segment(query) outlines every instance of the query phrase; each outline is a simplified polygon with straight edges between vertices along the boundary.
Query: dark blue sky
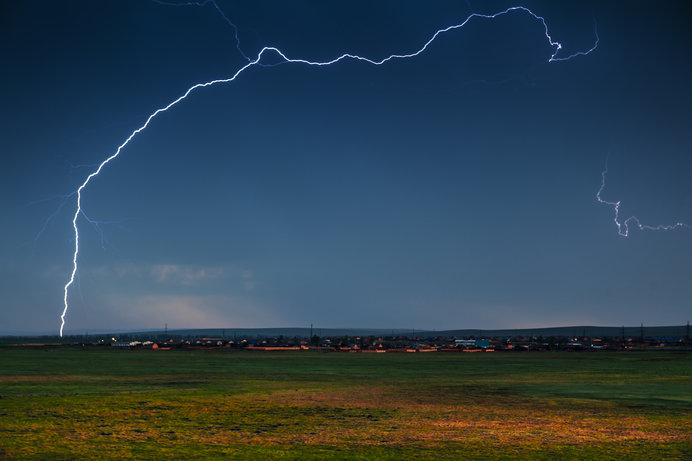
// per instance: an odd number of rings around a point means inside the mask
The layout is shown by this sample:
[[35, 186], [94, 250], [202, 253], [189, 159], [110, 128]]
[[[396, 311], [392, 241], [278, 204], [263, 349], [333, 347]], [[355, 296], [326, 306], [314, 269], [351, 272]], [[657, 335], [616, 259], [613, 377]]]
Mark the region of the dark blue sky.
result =
[[[83, 208], [90, 218], [101, 222], [102, 235], [81, 217], [79, 284], [71, 290], [66, 330], [162, 327], [252, 327], [317, 325], [324, 327], [502, 328], [564, 325], [681, 324], [690, 318], [692, 230], [632, 232], [627, 239], [618, 235], [611, 208], [595, 201], [606, 157], [610, 170], [603, 198], [621, 202], [621, 216], [637, 215], [645, 224], [692, 222], [691, 55], [690, 8], [685, 2], [522, 2], [545, 20], [566, 55], [592, 47], [596, 20], [601, 44], [592, 54], [565, 62], [547, 62], [553, 52], [538, 21], [519, 11], [492, 20], [474, 19], [465, 28], [440, 36], [423, 55], [379, 66], [349, 60], [321, 69], [298, 64], [250, 68], [233, 82], [199, 90], [152, 122], [84, 191]], [[4, 216], [0, 230], [0, 331], [57, 331], [74, 243], [70, 219], [76, 205], [73, 197], [36, 238], [61, 201], [57, 196], [71, 192], [157, 108], [167, 105], [196, 83], [229, 77], [245, 63], [235, 47], [233, 30], [211, 5], [200, 7], [165, 6], [146, 0], [7, 2], [0, 7], [0, 47], [2, 55], [0, 122], [0, 204]], [[242, 50], [253, 58], [264, 45], [277, 46], [290, 57], [323, 61], [348, 52], [375, 59], [419, 49], [437, 29], [461, 22], [472, 12], [491, 14], [516, 4], [507, 2], [232, 2], [219, 0], [219, 5], [238, 27]]]

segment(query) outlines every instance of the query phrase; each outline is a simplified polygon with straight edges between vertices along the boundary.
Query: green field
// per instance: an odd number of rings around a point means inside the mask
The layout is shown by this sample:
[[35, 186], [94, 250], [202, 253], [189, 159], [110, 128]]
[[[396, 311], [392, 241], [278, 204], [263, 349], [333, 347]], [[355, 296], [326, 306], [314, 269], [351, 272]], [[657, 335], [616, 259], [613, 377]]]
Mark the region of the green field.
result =
[[0, 347], [0, 459], [326, 459], [513, 459], [692, 459], [692, 354], [683, 352], [515, 353], [387, 353], [253, 352], [233, 350], [112, 350], [108, 348], [27, 348]]

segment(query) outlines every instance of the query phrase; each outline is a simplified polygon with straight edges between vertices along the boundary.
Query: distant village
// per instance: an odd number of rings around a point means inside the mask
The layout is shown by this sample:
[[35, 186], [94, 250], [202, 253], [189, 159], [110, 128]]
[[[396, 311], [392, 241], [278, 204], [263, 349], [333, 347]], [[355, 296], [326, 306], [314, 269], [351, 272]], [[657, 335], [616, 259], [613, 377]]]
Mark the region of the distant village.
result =
[[418, 335], [413, 332], [406, 334], [355, 336], [321, 336], [317, 334], [288, 336], [281, 335], [264, 337], [260, 335], [243, 337], [235, 334], [228, 338], [225, 334], [212, 337], [172, 335], [167, 333], [149, 334], [134, 334], [75, 336], [64, 338], [62, 342], [39, 341], [35, 338], [27, 338], [23, 341], [13, 341], [13, 345], [38, 346], [51, 346], [66, 345], [88, 347], [110, 347], [120, 349], [155, 349], [159, 350], [228, 348], [250, 351], [298, 351], [313, 350], [326, 352], [377, 353], [393, 352], [420, 353], [436, 352], [447, 353], [485, 353], [497, 351], [513, 351], [517, 352], [562, 350], [571, 351], [599, 351], [603, 350], [618, 351], [656, 349], [692, 350], [688, 329], [683, 337], [623, 336], [547, 336], [498, 336], [471, 335], [463, 337]]
[[463, 338], [445, 337], [389, 336], [380, 337], [366, 336], [321, 337], [314, 335], [310, 337], [274, 337], [243, 339], [211, 338], [152, 340], [117, 340], [113, 338], [109, 341], [101, 340], [101, 344], [109, 343], [111, 347], [124, 348], [144, 348], [161, 349], [184, 348], [234, 348], [252, 351], [281, 351], [318, 350], [326, 352], [354, 352], [373, 353], [396, 352], [460, 352], [531, 351], [566, 350], [575, 351], [666, 349], [684, 349], [690, 342], [687, 338], [628, 337], [623, 338], [571, 337], [522, 337], [500, 338], [470, 337]]
[[108, 347], [121, 350], [134, 349], [170, 350], [175, 349], [234, 349], [248, 351], [307, 351], [373, 353], [396, 352], [416, 353], [441, 352], [482, 353], [500, 351], [524, 352], [537, 351], [589, 351], [692, 350], [691, 329], [688, 321], [686, 325], [622, 327], [584, 326], [505, 330], [450, 330], [444, 331], [414, 330], [352, 329], [309, 328], [193, 329], [161, 330], [114, 333], [103, 332], [68, 335], [62, 338], [54, 336], [0, 336], [0, 346], [49, 346]]

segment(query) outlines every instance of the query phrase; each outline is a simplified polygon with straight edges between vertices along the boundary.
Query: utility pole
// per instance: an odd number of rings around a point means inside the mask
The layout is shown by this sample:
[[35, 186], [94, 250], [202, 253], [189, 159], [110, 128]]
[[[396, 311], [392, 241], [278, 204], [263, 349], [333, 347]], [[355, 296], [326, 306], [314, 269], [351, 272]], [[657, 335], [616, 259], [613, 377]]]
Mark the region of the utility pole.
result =
[[165, 323], [165, 326], [164, 333], [167, 337], [167, 323]]
[[641, 342], [644, 342], [644, 330], [643, 323], [642, 321], [640, 328], [640, 332]]

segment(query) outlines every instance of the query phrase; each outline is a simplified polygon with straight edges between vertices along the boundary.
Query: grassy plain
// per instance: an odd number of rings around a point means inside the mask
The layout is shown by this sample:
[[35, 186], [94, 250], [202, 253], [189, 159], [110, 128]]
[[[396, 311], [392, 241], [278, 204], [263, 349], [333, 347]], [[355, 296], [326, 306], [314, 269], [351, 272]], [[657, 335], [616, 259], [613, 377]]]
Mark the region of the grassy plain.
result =
[[513, 353], [386, 353], [254, 352], [231, 350], [112, 350], [108, 348], [6, 348], [0, 348], [0, 459], [216, 459], [513, 459], [692, 459], [692, 354], [683, 352]]

